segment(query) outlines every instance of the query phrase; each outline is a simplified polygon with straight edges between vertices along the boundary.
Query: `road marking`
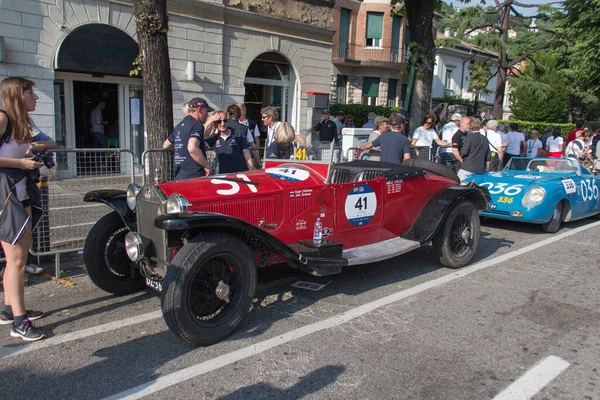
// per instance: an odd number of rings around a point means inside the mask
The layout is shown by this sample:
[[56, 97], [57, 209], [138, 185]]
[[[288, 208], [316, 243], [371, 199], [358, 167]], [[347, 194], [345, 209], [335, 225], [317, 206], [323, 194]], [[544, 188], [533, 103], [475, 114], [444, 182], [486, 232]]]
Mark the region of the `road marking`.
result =
[[35, 343], [9, 346], [0, 346], [0, 359], [14, 356], [24, 354], [29, 352], [46, 348], [67, 342], [111, 331], [132, 325], [148, 321], [162, 317], [162, 311], [159, 310], [123, 320], [115, 321], [105, 324], [62, 335], [55, 336]]
[[183, 369], [160, 377], [156, 379], [108, 397], [104, 400], [128, 399], [137, 399], [157, 392], [161, 390], [226, 366], [317, 332], [336, 327], [380, 308], [444, 284], [448, 283], [486, 268], [493, 266], [550, 244], [600, 225], [599, 221], [549, 238], [490, 260], [483, 261], [450, 274], [368, 303], [332, 317], [285, 333], [280, 335]]
[[547, 385], [570, 366], [568, 362], [556, 356], [550, 356], [543, 360], [506, 388], [492, 400], [524, 400], [531, 399]]
[[[22, 344], [10, 346], [0, 346], [0, 359], [24, 354], [29, 352], [46, 348], [71, 341], [118, 329], [135, 324], [144, 322], [162, 317], [162, 312], [161, 310], [149, 313], [123, 320], [113, 322], [70, 333], [49, 338], [42, 341], [29, 344]], [[257, 286], [257, 290], [265, 290], [277, 286], [293, 282], [297, 280], [298, 276], [291, 276], [262, 284]]]

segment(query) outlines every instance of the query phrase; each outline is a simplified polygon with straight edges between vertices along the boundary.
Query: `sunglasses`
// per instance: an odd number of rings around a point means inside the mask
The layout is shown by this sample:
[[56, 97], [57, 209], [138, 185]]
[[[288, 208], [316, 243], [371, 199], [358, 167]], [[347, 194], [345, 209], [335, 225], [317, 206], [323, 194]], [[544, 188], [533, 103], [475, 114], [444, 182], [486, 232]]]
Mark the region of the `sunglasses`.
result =
[[218, 121], [214, 121], [214, 124], [218, 125], [219, 124], [225, 123], [228, 121], [226, 120], [216, 120]]
[[270, 117], [268, 116], [263, 115], [262, 117], [261, 115], [261, 119], [266, 119]]

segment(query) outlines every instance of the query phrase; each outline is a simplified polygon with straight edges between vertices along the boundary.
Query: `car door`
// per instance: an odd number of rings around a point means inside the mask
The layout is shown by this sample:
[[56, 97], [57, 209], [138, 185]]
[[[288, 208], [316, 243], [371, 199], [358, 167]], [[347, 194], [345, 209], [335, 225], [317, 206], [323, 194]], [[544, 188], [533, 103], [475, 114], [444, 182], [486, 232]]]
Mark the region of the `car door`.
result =
[[[573, 178], [573, 179], [576, 184], [576, 200], [573, 204], [574, 213], [574, 217], [577, 218], [594, 214], [599, 210], [599, 200], [600, 180], [582, 167], [583, 171], [578, 175]], [[563, 180], [564, 185], [565, 180]]]

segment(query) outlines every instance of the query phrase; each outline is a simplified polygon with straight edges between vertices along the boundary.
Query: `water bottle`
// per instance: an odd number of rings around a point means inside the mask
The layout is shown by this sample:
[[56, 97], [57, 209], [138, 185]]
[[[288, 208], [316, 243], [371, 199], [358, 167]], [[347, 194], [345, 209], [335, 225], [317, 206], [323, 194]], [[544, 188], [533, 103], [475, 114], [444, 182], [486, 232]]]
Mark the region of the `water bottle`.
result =
[[313, 244], [319, 247], [322, 243], [322, 234], [323, 226], [320, 218], [317, 218], [317, 219], [314, 226], [313, 235]]

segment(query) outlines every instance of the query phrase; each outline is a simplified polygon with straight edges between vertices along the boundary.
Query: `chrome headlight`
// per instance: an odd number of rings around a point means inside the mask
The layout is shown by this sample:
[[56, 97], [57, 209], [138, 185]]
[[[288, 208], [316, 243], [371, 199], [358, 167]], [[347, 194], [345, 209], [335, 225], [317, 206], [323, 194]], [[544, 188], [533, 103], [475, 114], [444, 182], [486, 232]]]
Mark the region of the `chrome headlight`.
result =
[[136, 206], [136, 198], [141, 189], [140, 186], [134, 183], [132, 183], [128, 185], [127, 190], [126, 200], [128, 208], [133, 211], [135, 210]]
[[171, 214], [182, 213], [187, 212], [189, 204], [185, 197], [178, 193], [174, 193], [167, 198], [166, 211], [167, 214]]
[[138, 262], [141, 258], [143, 251], [143, 241], [141, 237], [138, 233], [130, 232], [126, 234], [124, 242], [125, 244], [125, 249], [128, 256], [133, 262]]
[[545, 190], [541, 187], [537, 186], [528, 190], [525, 194], [522, 199], [522, 203], [523, 207], [528, 208], [534, 207], [543, 201], [546, 195]]

